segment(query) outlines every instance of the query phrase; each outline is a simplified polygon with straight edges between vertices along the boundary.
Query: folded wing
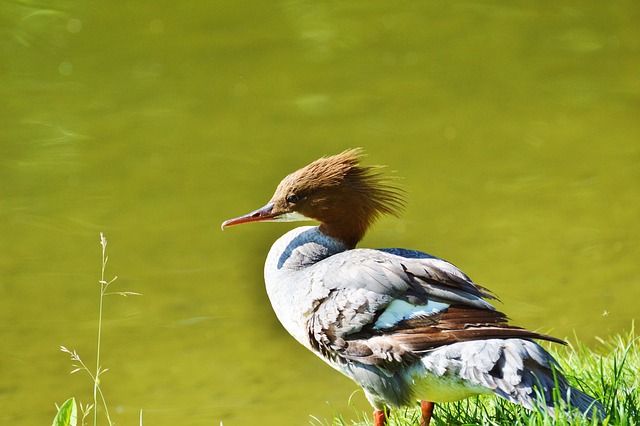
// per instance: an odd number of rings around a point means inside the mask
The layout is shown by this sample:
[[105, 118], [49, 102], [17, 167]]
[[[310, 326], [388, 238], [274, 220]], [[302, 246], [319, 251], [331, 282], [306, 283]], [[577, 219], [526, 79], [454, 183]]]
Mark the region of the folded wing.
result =
[[312, 277], [313, 286], [324, 289], [325, 297], [317, 301], [307, 326], [311, 344], [317, 351], [339, 363], [349, 360], [382, 367], [392, 371], [400, 366], [418, 359], [421, 354], [440, 346], [464, 341], [497, 338], [543, 339], [563, 343], [557, 339], [508, 324], [506, 316], [497, 310], [486, 300], [496, 299], [488, 290], [475, 284], [461, 271], [452, 264], [421, 252], [397, 249], [378, 250], [356, 249], [327, 258]]

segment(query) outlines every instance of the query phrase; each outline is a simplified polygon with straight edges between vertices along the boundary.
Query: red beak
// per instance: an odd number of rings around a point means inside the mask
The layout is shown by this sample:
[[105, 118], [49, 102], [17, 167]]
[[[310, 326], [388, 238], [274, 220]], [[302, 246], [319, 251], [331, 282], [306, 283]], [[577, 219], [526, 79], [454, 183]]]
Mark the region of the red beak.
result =
[[275, 219], [276, 215], [272, 214], [273, 207], [273, 203], [269, 203], [263, 207], [248, 214], [235, 218], [224, 221], [221, 226], [222, 231], [226, 227], [233, 226], [246, 223], [256, 222], [267, 221]]

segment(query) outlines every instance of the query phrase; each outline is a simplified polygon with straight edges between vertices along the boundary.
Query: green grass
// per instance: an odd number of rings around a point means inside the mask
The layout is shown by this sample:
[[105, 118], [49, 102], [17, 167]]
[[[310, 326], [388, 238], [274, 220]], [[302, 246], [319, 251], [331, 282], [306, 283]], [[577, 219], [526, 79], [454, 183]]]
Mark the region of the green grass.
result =
[[[548, 348], [549, 352], [558, 360], [565, 374], [573, 386], [599, 399], [609, 413], [608, 417], [603, 421], [602, 425], [640, 425], [640, 355], [639, 340], [632, 325], [630, 332], [599, 341], [598, 349], [591, 350], [577, 338], [567, 347], [555, 345]], [[559, 416], [555, 419], [543, 411], [530, 411], [497, 397], [482, 396], [445, 404], [436, 404], [431, 425], [496, 425], [541, 426], [545, 425], [575, 426], [598, 425], [597, 420], [590, 420], [575, 413], [569, 414], [562, 410], [557, 410]], [[419, 425], [419, 409], [417, 403], [415, 409], [399, 410], [392, 412], [389, 422], [389, 426]], [[339, 414], [332, 421], [322, 422], [315, 420], [312, 424], [337, 426], [356, 425], [372, 425], [371, 413], [356, 413], [358, 420], [346, 422]]]

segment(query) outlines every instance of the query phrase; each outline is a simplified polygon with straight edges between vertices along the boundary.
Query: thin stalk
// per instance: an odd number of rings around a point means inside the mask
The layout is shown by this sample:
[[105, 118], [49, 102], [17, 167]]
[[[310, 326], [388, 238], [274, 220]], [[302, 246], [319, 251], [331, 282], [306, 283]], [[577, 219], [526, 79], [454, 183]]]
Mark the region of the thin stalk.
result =
[[103, 234], [100, 232], [102, 250], [100, 290], [98, 324], [97, 341], [96, 364], [96, 368], [94, 376], [93, 401], [95, 409], [94, 410], [94, 426], [97, 426], [97, 410], [98, 390], [100, 367], [101, 332], [102, 322], [103, 303], [104, 285], [104, 279], [106, 263], [106, 240]]
[[108, 259], [106, 252], [107, 241], [102, 232], [100, 234], [100, 243], [102, 247], [102, 252], [101, 271], [99, 308], [98, 325], [97, 341], [96, 364], [96, 368], [94, 378], [93, 401], [94, 403], [94, 426], [97, 426], [97, 409], [98, 395], [100, 395], [109, 425], [112, 424], [107, 406], [103, 395], [99, 386], [100, 381], [99, 377], [102, 372], [100, 364], [101, 342], [102, 317], [103, 313], [103, 299], [108, 286], [113, 280], [107, 282], [105, 279], [105, 272]]
[[98, 324], [96, 357], [95, 364], [95, 371], [82, 361], [76, 350], [72, 351], [63, 346], [59, 347], [62, 351], [70, 355], [72, 361], [74, 362], [72, 374], [79, 371], [85, 371], [90, 377], [93, 383], [93, 403], [84, 407], [82, 421], [82, 425], [84, 425], [84, 419], [89, 417], [89, 412], [93, 409], [93, 425], [97, 426], [98, 408], [98, 401], [101, 401], [109, 426], [113, 425], [104, 394], [100, 385], [100, 376], [109, 369], [102, 369], [100, 360], [101, 352], [101, 347], [103, 307], [104, 297], [111, 294], [116, 294], [124, 296], [135, 295], [140, 295], [140, 293], [126, 291], [124, 292], [114, 292], [110, 293], [107, 291], [110, 284], [119, 277], [115, 276], [108, 281], [105, 278], [106, 267], [108, 260], [106, 252], [107, 241], [103, 233], [100, 233], [100, 243], [102, 247], [100, 289]]

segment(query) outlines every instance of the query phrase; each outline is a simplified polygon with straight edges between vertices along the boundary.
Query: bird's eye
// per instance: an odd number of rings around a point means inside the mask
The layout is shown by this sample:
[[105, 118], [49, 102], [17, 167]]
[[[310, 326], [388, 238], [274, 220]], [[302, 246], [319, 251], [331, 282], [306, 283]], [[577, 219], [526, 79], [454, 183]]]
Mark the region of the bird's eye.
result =
[[293, 194], [288, 196], [287, 195], [286, 201], [289, 203], [295, 203], [299, 201], [299, 197], [297, 195]]

